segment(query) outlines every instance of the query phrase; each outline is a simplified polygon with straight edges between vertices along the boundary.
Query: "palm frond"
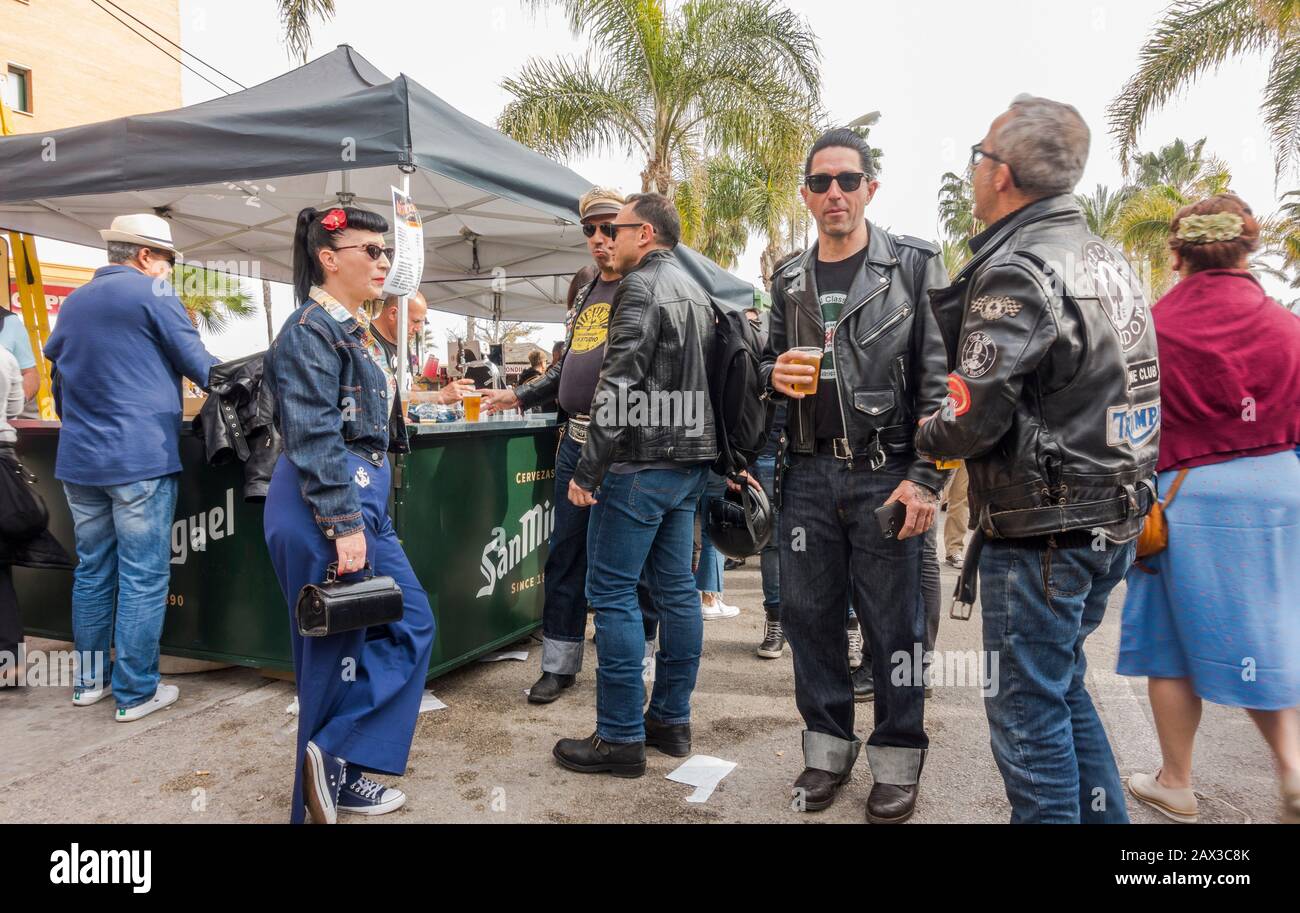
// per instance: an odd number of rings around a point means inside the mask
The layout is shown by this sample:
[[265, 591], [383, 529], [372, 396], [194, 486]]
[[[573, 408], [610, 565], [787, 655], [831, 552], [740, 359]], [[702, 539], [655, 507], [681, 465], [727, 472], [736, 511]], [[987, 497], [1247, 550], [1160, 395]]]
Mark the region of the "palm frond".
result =
[[1276, 5], [1260, 0], [1178, 0], [1166, 11], [1139, 53], [1139, 67], [1109, 107], [1110, 131], [1117, 140], [1119, 157], [1126, 177], [1139, 133], [1148, 117], [1196, 80], [1205, 71], [1218, 66], [1231, 57], [1266, 50], [1276, 41], [1276, 32], [1268, 17], [1259, 15], [1258, 8]]
[[1275, 183], [1286, 173], [1291, 172], [1300, 160], [1300, 37], [1293, 37], [1283, 43], [1271, 61], [1269, 77], [1265, 88], [1261, 111], [1265, 124], [1268, 128], [1274, 153]]
[[335, 14], [335, 0], [278, 0], [279, 14], [284, 43], [291, 57], [305, 64], [311, 45], [311, 30], [314, 20], [330, 20]]

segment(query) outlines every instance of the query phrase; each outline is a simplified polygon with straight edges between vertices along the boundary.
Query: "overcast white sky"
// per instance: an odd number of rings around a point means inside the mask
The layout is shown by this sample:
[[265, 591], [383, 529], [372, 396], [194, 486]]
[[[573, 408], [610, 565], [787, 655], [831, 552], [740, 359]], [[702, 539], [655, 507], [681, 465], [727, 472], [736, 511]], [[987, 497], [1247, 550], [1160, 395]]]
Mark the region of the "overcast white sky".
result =
[[[936, 197], [941, 174], [964, 166], [969, 150], [1015, 94], [1026, 91], [1074, 103], [1093, 129], [1092, 155], [1080, 191], [1122, 182], [1105, 121], [1105, 109], [1134, 68], [1137, 50], [1167, 1], [1081, 2], [928, 0], [921, 2], [790, 0], [789, 5], [809, 20], [821, 43], [824, 101], [834, 119], [845, 122], [874, 109], [883, 112], [871, 142], [884, 150], [882, 184], [867, 216], [899, 233], [936, 237]], [[508, 99], [500, 84], [530, 57], [581, 52], [586, 42], [572, 38], [559, 12], [527, 15], [516, 2], [396, 2], [392, 0], [339, 0], [336, 20], [315, 28], [313, 58], [347, 42], [391, 77], [402, 71], [469, 115], [491, 125]], [[1142, 136], [1142, 148], [1153, 149], [1176, 138], [1208, 138], [1207, 149], [1230, 164], [1236, 190], [1261, 214], [1276, 207], [1271, 153], [1256, 109], [1267, 71], [1265, 58], [1234, 62], [1200, 81], [1185, 97], [1156, 116]], [[293, 66], [279, 40], [279, 26], [272, 0], [181, 0], [183, 46], [248, 86], [269, 79]], [[594, 182], [638, 191], [641, 163], [615, 153], [565, 163]], [[265, 346], [264, 322], [260, 317], [209, 341], [214, 353], [229, 358]], [[188, 105], [220, 94], [211, 85], [186, 72], [183, 97]], [[753, 242], [735, 271], [749, 282], [758, 282], [759, 241]], [[292, 306], [286, 289], [277, 293], [274, 317], [282, 321]], [[125, 30], [103, 39], [139, 42], [142, 55], [159, 53]], [[43, 247], [46, 256], [67, 261], [67, 245]], [[550, 324], [538, 337], [547, 347], [562, 331]], [[84, 252], [74, 262], [95, 263], [94, 253]], [[1300, 180], [1287, 179], [1280, 193], [1300, 184]], [[464, 328], [462, 318], [442, 322]]]

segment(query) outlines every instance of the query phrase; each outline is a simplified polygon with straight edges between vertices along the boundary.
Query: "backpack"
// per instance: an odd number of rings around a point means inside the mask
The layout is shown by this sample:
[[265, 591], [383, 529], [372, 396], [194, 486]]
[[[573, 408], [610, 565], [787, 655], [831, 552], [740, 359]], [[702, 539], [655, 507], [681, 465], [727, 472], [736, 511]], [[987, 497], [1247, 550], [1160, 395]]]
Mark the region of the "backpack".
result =
[[716, 323], [715, 344], [709, 374], [709, 390], [718, 441], [719, 455], [711, 468], [716, 474], [733, 477], [748, 467], [765, 446], [772, 421], [773, 403], [762, 398], [759, 365], [763, 346], [758, 332], [750, 323], [743, 310], [721, 304], [710, 296]]

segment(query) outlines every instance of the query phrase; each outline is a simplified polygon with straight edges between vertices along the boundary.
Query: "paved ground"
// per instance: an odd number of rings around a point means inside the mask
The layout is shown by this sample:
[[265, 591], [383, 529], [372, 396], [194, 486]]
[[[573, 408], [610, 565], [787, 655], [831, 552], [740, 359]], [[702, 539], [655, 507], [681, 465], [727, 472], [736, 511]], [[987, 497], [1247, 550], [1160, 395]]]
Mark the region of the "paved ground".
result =
[[[399, 781], [410, 797], [406, 808], [380, 822], [860, 822], [870, 781], [864, 757], [835, 806], [815, 815], [790, 811], [788, 788], [802, 767], [789, 651], [779, 660], [759, 660], [752, 652], [762, 633], [761, 590], [756, 560], [726, 576], [727, 598], [745, 609], [739, 618], [706, 623], [704, 655], [695, 698], [695, 751], [738, 763], [705, 805], [687, 804], [690, 788], [663, 778], [681, 762], [651, 751], [646, 776], [636, 781], [575, 774], [557, 767], [549, 752], [556, 738], [588, 735], [594, 727], [594, 647], [588, 642], [585, 673], [560, 701], [542, 708], [525, 703], [523, 692], [536, 675], [541, 645], [527, 641], [528, 662], [473, 663], [432, 683], [432, 690], [449, 708], [420, 716], [407, 775]], [[116, 724], [110, 700], [90, 708], [73, 708], [67, 688], [31, 687], [0, 694], [0, 822], [286, 822], [296, 719], [285, 712], [293, 697], [292, 686], [243, 668], [167, 677], [182, 688], [180, 702], [135, 724]], [[926, 708], [930, 750], [916, 822], [1003, 822], [1010, 814], [991, 753], [979, 689], [968, 685], [937, 688]], [[1243, 712], [1207, 705], [1196, 752], [1204, 822], [1275, 821], [1277, 813], [1276, 787], [1267, 748]], [[1092, 637], [1090, 682], [1118, 755], [1122, 775], [1159, 763], [1143, 682], [1114, 675], [1121, 591], [1101, 629]], [[937, 649], [962, 651], [979, 649], [979, 614], [970, 622], [943, 621]], [[1134, 822], [1159, 823], [1165, 819], [1131, 803]], [[859, 735], [869, 732], [871, 705], [859, 704]], [[945, 569], [945, 593], [951, 590], [952, 572]]]

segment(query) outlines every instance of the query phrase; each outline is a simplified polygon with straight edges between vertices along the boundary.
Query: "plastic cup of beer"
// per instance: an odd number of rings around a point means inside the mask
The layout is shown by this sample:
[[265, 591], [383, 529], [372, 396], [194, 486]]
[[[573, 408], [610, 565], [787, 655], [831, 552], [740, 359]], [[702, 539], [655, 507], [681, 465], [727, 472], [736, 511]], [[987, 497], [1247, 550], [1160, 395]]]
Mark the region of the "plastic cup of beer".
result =
[[480, 416], [481, 394], [477, 392], [468, 392], [464, 394], [463, 403], [466, 421], [471, 422], [479, 422]]
[[791, 384], [793, 392], [813, 395], [817, 393], [820, 371], [820, 365], [824, 352], [823, 348], [813, 347], [798, 347], [791, 350], [794, 363], [812, 366], [814, 371], [811, 382]]

